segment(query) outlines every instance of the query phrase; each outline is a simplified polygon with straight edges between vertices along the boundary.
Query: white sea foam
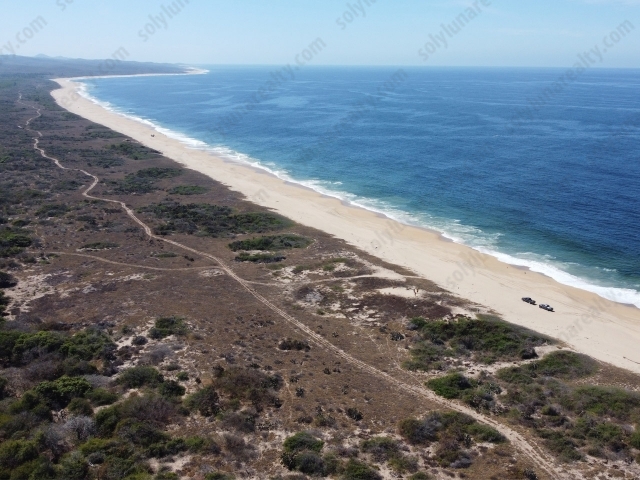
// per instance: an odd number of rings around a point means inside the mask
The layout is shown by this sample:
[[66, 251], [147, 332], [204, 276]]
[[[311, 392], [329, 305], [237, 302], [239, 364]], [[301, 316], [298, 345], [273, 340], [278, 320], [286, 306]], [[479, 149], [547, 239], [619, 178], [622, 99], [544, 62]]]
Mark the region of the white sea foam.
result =
[[540, 273], [552, 278], [562, 284], [570, 286], [595, 293], [604, 298], [620, 303], [634, 305], [640, 309], [640, 292], [630, 288], [623, 288], [599, 285], [595, 281], [578, 277], [547, 261], [527, 259], [484, 248], [477, 248], [477, 250], [495, 257], [502, 262], [517, 266], [521, 266], [529, 268], [529, 270]]
[[[457, 243], [463, 244], [483, 253], [490, 255], [507, 264], [524, 267], [547, 276], [562, 284], [589, 291], [614, 302], [633, 305], [640, 308], [640, 292], [634, 289], [600, 285], [594, 280], [582, 278], [567, 272], [564, 268], [570, 264], [559, 264], [550, 257], [529, 253], [516, 256], [495, 250], [499, 234], [488, 234], [475, 227], [463, 224], [457, 220], [439, 218], [423, 214], [413, 214], [397, 208], [385, 201], [363, 197], [338, 189], [342, 182], [332, 182], [317, 180], [299, 180], [292, 177], [288, 171], [272, 163], [267, 164], [242, 153], [221, 145], [214, 146], [180, 132], [163, 127], [150, 120], [122, 110], [108, 102], [99, 100], [90, 94], [87, 85], [78, 81], [80, 95], [108, 110], [149, 126], [160, 133], [183, 143], [189, 148], [207, 151], [226, 160], [240, 163], [263, 170], [282, 180], [300, 185], [355, 206], [377, 213], [404, 224], [437, 231], [446, 238]], [[602, 271], [612, 272], [612, 269], [601, 268]]]

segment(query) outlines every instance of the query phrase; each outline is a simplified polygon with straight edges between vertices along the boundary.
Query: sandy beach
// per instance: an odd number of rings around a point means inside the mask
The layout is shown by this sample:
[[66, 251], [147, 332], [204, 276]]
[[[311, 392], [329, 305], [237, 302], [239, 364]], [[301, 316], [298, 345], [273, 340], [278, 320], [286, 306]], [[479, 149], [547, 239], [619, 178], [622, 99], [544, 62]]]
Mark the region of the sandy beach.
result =
[[[568, 346], [602, 361], [640, 373], [640, 309], [606, 300], [592, 293], [563, 285], [544, 275], [503, 263], [493, 257], [447, 240], [437, 233], [404, 225], [370, 211], [345, 204], [339, 200], [282, 180], [266, 172], [220, 158], [206, 152], [192, 149], [144, 124], [110, 111], [77, 94], [78, 84], [71, 79], [56, 79], [61, 88], [52, 93], [57, 103], [71, 112], [126, 135], [174, 160], [187, 168], [201, 172], [243, 194], [252, 202], [268, 207], [299, 223], [325, 231], [388, 262], [407, 268], [460, 296], [491, 309], [508, 321], [564, 341]], [[538, 302], [552, 304], [557, 312], [551, 313], [520, 301], [523, 296], [535, 298]]]

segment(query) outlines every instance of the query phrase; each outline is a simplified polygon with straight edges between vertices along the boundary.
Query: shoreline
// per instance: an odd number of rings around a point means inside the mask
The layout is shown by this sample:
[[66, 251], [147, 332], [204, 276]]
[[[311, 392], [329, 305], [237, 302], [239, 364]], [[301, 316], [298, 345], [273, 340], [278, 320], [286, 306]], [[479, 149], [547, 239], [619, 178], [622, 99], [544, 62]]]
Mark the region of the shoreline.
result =
[[[489, 255], [513, 267], [539, 273], [552, 279], [561, 284], [590, 292], [611, 301], [640, 309], [640, 292], [627, 286], [605, 286], [587, 277], [582, 277], [570, 272], [561, 265], [556, 265], [540, 258], [527, 258], [495, 249], [488, 246], [474, 245], [464, 238], [464, 233], [455, 233], [456, 227], [451, 224], [437, 226], [428, 224], [406, 211], [399, 210], [392, 206], [377, 204], [375, 199], [360, 197], [349, 192], [324, 186], [312, 179], [303, 180], [293, 178], [286, 172], [275, 166], [269, 166], [253, 158], [249, 155], [224, 147], [213, 147], [205, 142], [142, 117], [122, 111], [116, 106], [107, 101], [99, 100], [90, 94], [84, 81], [87, 77], [76, 77], [68, 80], [80, 81], [80, 91], [82, 96], [116, 114], [148, 125], [157, 131], [181, 142], [191, 149], [199, 149], [230, 163], [239, 163], [257, 172], [263, 172], [276, 177], [288, 184], [312, 190], [325, 197], [337, 198], [345, 205], [370, 211], [382, 217], [405, 225], [427, 230], [438, 235], [444, 240], [462, 244], [482, 253]], [[207, 70], [193, 68], [180, 75], [208, 73]], [[105, 76], [99, 78], [119, 78], [123, 75]], [[139, 74], [131, 76], [153, 76], [156, 74]]]
[[[588, 291], [561, 284], [546, 275], [532, 271], [528, 267], [506, 264], [494, 257], [448, 239], [436, 231], [397, 222], [384, 214], [355, 205], [336, 197], [324, 194], [304, 185], [280, 178], [267, 170], [220, 157], [206, 151], [190, 148], [179, 140], [165, 135], [149, 125], [107, 109], [81, 95], [77, 79], [54, 79], [62, 87], [51, 94], [60, 106], [80, 116], [126, 135], [174, 160], [183, 166], [200, 172], [245, 195], [249, 201], [269, 208], [299, 223], [327, 232], [383, 260], [406, 268], [463, 298], [491, 309], [508, 321], [561, 340], [576, 350], [602, 361], [640, 373], [640, 354], [636, 355], [640, 334], [640, 309], [608, 300]], [[522, 302], [522, 296], [531, 296], [541, 303], [549, 303], [557, 309], [556, 313], [550, 313]], [[188, 75], [196, 72], [170, 75]]]

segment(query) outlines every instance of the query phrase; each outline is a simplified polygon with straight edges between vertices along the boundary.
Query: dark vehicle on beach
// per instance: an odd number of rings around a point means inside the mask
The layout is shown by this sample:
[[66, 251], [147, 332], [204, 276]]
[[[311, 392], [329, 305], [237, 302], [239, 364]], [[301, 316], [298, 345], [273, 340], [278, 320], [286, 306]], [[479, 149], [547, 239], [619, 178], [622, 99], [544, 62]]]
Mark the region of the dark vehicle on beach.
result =
[[536, 301], [529, 297], [523, 297], [522, 300], [523, 301], [532, 305], [536, 305]]
[[541, 304], [540, 303], [539, 308], [544, 309], [550, 312], [554, 312], [554, 308], [547, 304]]

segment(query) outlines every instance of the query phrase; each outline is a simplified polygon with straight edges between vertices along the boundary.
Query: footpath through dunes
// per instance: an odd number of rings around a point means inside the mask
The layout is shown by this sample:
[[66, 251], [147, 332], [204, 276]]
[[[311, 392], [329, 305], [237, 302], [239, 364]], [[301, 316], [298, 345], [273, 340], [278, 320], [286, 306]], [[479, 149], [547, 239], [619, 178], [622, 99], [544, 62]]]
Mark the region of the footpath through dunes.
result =
[[[251, 287], [250, 283], [239, 276], [221, 259], [208, 253], [200, 251], [165, 237], [155, 235], [150, 226], [145, 223], [122, 201], [97, 197], [90, 194], [100, 180], [97, 176], [82, 169], [65, 167], [57, 158], [48, 155], [39, 145], [39, 140], [42, 136], [41, 132], [30, 127], [31, 122], [41, 116], [41, 109], [24, 103], [21, 93], [17, 102], [36, 111], [36, 115], [28, 119], [25, 124], [25, 129], [36, 134], [33, 140], [33, 147], [42, 157], [52, 161], [61, 169], [78, 171], [92, 179], [91, 183], [81, 194], [88, 199], [107, 202], [119, 205], [133, 221], [140, 226], [148, 237], [174, 246], [213, 261], [230, 277], [234, 280], [253, 297], [284, 320], [305, 334], [313, 343], [365, 371], [384, 380], [395, 387], [415, 397], [426, 399], [436, 404], [465, 414], [496, 429], [508, 439], [523, 455], [527, 457], [540, 469], [553, 479], [576, 478], [567, 473], [565, 469], [561, 468], [550, 455], [536, 444], [524, 438], [521, 434], [509, 427], [468, 407], [442, 398], [415, 383], [405, 382], [358, 359], [336, 346], [304, 324], [274, 304]], [[405, 372], [398, 372], [399, 375], [405, 376]]]

